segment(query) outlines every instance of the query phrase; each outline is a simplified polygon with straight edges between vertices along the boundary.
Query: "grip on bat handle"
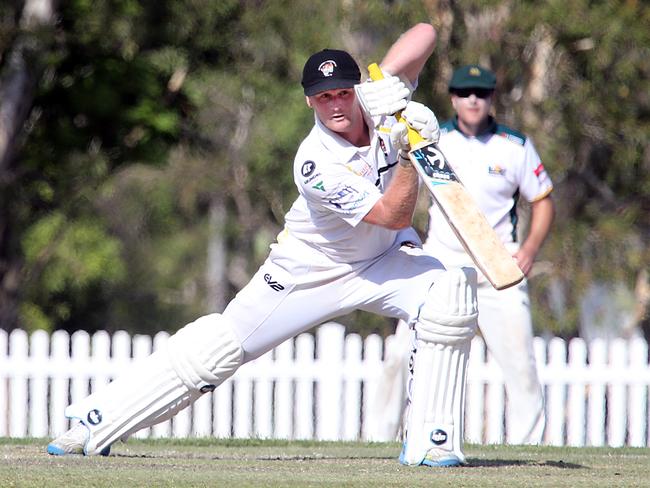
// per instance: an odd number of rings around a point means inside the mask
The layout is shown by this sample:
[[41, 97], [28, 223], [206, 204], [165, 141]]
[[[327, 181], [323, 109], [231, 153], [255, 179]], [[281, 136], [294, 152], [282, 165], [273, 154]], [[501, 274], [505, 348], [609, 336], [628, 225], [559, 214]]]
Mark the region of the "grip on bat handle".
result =
[[[414, 129], [410, 126], [402, 116], [401, 118], [401, 112], [397, 112], [395, 115], [399, 122], [403, 123], [407, 126], [408, 130], [408, 136], [409, 142], [412, 147], [421, 142], [425, 139]], [[368, 70], [371, 80], [380, 80], [384, 78], [383, 72], [377, 63], [373, 63], [368, 66]]]

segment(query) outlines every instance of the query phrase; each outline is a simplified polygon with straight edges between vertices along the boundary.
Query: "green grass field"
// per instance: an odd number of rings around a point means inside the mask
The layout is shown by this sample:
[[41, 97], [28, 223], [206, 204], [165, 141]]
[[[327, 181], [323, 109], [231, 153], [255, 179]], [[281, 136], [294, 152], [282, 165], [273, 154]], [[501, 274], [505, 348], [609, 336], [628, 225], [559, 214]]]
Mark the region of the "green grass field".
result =
[[50, 456], [45, 453], [46, 439], [0, 439], [0, 487], [242, 487], [415, 487], [424, 486], [447, 487], [597, 487], [650, 487], [650, 449], [620, 448], [568, 448], [505, 446], [466, 446], [469, 466], [437, 469], [402, 466], [396, 461], [400, 446], [396, 443], [287, 442], [247, 440], [132, 440], [114, 445], [110, 457]]

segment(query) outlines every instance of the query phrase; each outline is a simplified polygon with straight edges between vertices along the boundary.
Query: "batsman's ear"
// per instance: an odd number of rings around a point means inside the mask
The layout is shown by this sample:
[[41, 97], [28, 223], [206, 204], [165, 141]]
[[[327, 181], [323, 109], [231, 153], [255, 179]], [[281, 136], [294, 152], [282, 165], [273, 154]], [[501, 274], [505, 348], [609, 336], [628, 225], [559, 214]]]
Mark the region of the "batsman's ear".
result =
[[312, 104], [311, 103], [310, 98], [309, 96], [305, 96], [305, 100], [308, 107], [311, 108], [312, 108]]

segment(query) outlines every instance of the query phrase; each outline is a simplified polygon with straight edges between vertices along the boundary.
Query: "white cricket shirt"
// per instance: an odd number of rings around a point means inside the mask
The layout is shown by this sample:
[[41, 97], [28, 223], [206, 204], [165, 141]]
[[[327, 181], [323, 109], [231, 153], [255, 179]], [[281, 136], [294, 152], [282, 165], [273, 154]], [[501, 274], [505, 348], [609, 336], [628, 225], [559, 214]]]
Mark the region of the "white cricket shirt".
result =
[[[294, 162], [294, 179], [300, 194], [285, 217], [285, 228], [291, 236], [313, 247], [336, 263], [353, 263], [374, 258], [388, 250], [395, 240], [398, 232], [367, 223], [361, 221], [378, 200], [388, 184], [397, 161], [397, 151], [392, 148], [387, 132], [371, 129], [371, 144], [364, 148], [358, 148], [327, 128], [316, 116], [315, 126], [299, 147]], [[377, 119], [387, 127], [395, 122], [393, 117]], [[372, 120], [366, 120], [369, 126], [374, 127]]]
[[[531, 203], [546, 196], [552, 191], [552, 183], [531, 140], [524, 135], [492, 120], [487, 132], [476, 137], [465, 135], [459, 130], [456, 119], [442, 125], [439, 146], [463, 183], [503, 242], [508, 243], [517, 242], [517, 222], [516, 205], [520, 196]], [[463, 248], [437, 206], [433, 203], [429, 210], [429, 229], [427, 246], [434, 251], [438, 245], [443, 245], [453, 251], [463, 252]]]

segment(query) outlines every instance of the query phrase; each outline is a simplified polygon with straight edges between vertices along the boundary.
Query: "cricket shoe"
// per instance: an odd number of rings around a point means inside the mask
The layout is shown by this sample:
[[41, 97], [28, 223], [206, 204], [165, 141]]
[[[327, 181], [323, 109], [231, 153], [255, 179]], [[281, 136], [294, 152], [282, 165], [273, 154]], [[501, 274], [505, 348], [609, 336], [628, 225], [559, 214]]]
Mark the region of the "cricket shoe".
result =
[[[429, 450], [420, 464], [421, 465], [432, 467], [453, 467], [462, 465], [463, 463], [459, 457], [452, 452], [439, 448], [434, 447]], [[399, 458], [400, 463], [407, 465], [409, 465], [404, 458], [404, 450], [403, 448]]]
[[[52, 455], [69, 455], [73, 454], [80, 455], [85, 455], [84, 448], [88, 439], [89, 433], [87, 428], [80, 422], [48, 444], [47, 448], [47, 452]], [[110, 446], [109, 446], [102, 450], [100, 454], [104, 456], [108, 456], [110, 452]]]

